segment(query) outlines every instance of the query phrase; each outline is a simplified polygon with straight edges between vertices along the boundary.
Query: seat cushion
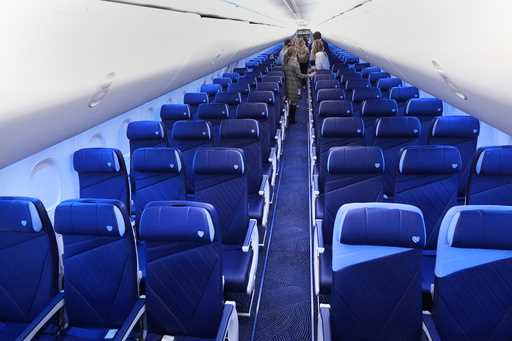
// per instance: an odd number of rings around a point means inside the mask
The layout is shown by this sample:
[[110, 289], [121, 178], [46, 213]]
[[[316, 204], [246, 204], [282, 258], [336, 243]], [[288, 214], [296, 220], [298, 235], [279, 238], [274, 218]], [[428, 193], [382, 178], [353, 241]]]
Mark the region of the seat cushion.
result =
[[324, 199], [323, 195], [321, 195], [317, 198], [316, 203], [316, 219], [323, 219], [324, 217]]
[[246, 253], [242, 252], [241, 246], [237, 245], [224, 245], [223, 256], [223, 273], [225, 281], [225, 291], [238, 292], [245, 292], [249, 281], [249, 276], [253, 253], [252, 250]]
[[253, 195], [249, 195], [248, 206], [248, 213], [250, 218], [259, 220], [260, 221], [263, 216], [264, 204], [264, 198], [261, 196], [257, 194], [251, 194]]
[[323, 295], [329, 295], [331, 291], [332, 281], [332, 245], [324, 245], [325, 249], [323, 253], [320, 256], [319, 262], [320, 278], [320, 293]]

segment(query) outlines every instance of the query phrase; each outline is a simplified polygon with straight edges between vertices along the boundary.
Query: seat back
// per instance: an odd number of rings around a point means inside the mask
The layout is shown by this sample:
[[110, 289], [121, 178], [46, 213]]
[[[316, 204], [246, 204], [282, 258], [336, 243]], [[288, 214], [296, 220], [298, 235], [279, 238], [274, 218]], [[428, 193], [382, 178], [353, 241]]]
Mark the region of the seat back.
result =
[[249, 103], [266, 103], [268, 110], [270, 129], [270, 137], [275, 136], [280, 123], [281, 117], [281, 107], [279, 101], [276, 101], [276, 97], [272, 91], [268, 91], [256, 90], [249, 94], [247, 101]]
[[189, 194], [194, 192], [193, 185], [193, 173], [192, 169], [193, 163], [193, 159], [198, 148], [203, 147], [208, 147], [213, 145], [212, 134], [209, 122], [197, 120], [198, 121], [183, 121], [177, 122], [174, 126], [168, 141], [169, 146], [179, 150], [186, 180], [186, 190]]
[[38, 199], [23, 197], [0, 197], [0, 265], [0, 288], [0, 321], [10, 323], [20, 323], [29, 324], [40, 313], [58, 292], [59, 259], [57, 245], [53, 228], [43, 204]]
[[263, 76], [261, 82], [264, 83], [277, 83], [281, 89], [281, 86], [282, 88], [284, 82], [284, 78], [279, 76]]
[[261, 143], [262, 160], [267, 160], [270, 154], [270, 150], [273, 145], [273, 139], [274, 135], [272, 134], [274, 122], [269, 119], [267, 103], [243, 103], [239, 105], [237, 115], [238, 119], [256, 119], [259, 123], [259, 127]]
[[319, 80], [319, 81], [315, 83], [315, 95], [319, 91], [323, 89], [328, 89], [339, 88], [341, 87], [339, 82], [336, 80]]
[[368, 66], [370, 67], [363, 68], [361, 71], [362, 77], [366, 79], [368, 79], [371, 73], [377, 72], [381, 72], [382, 71], [379, 67], [375, 66]]
[[221, 92], [223, 93], [219, 93], [215, 96], [214, 103], [220, 104], [224, 104], [228, 105], [229, 109], [229, 118], [234, 118], [238, 105], [242, 102], [241, 94], [238, 92]]
[[64, 248], [63, 263], [65, 273], [64, 282], [64, 294], [66, 311], [70, 327], [113, 329], [118, 329], [129, 315], [135, 302], [138, 298], [137, 259], [134, 235], [127, 213], [121, 202], [114, 200], [97, 200], [84, 199], [65, 201], [58, 205], [55, 211], [55, 231], [62, 235]]
[[80, 198], [112, 199], [121, 201], [125, 206], [128, 211], [131, 203], [130, 192], [130, 187], [128, 178], [128, 174], [122, 153], [118, 149], [104, 148], [85, 148], [75, 152], [73, 156], [73, 166], [79, 177], [80, 194]]
[[343, 87], [346, 86], [347, 81], [352, 80], [361, 80], [363, 79], [361, 74], [360, 72], [350, 71], [343, 71], [345, 72], [340, 72], [339, 75], [340, 81]]
[[313, 110], [314, 118], [316, 121], [318, 114], [319, 105], [322, 101], [327, 100], [343, 100], [345, 99], [344, 94], [344, 90], [340, 88], [332, 88], [330, 89], [322, 89], [317, 92], [312, 102], [313, 106]]
[[214, 78], [212, 81], [213, 84], [217, 84], [221, 86], [222, 87], [222, 91], [226, 91], [228, 87], [232, 82], [232, 79], [228, 77], [222, 77], [220, 78]]
[[417, 99], [411, 99], [407, 104], [405, 111], [406, 115], [418, 117], [422, 123], [422, 134], [420, 137], [420, 142], [425, 145], [428, 141], [428, 137], [431, 131], [433, 126], [434, 120], [437, 116], [441, 116], [443, 112], [443, 102], [436, 98], [421, 98]]
[[386, 167], [384, 175], [384, 191], [389, 197], [393, 191], [393, 182], [395, 177], [398, 172], [398, 161], [401, 149], [405, 147], [418, 144], [421, 128], [421, 124], [418, 118], [414, 117], [399, 116], [397, 117], [387, 117], [379, 118], [377, 122], [373, 144], [382, 148], [384, 155], [385, 163]]
[[361, 62], [354, 65], [355, 70], [359, 72], [366, 68], [371, 66], [371, 64], [367, 62]]
[[139, 148], [154, 147], [158, 147], [166, 145], [166, 142], [164, 136], [164, 130], [161, 123], [158, 121], [133, 121], [128, 124], [127, 131], [127, 137], [129, 141], [130, 147], [130, 155], [132, 155], [135, 150]]
[[238, 73], [240, 76], [244, 76], [246, 74], [247, 70], [247, 68], [245, 67], [240, 67], [238, 68], [234, 68], [233, 71], [234, 73]]
[[389, 94], [391, 89], [394, 87], [401, 87], [402, 85], [402, 80], [396, 77], [389, 77], [387, 78], [382, 78], [378, 80], [376, 86], [380, 89], [383, 96], [383, 98], [389, 98]]
[[370, 82], [366, 79], [350, 79], [345, 82], [345, 98], [348, 100], [352, 101], [354, 90], [358, 88], [366, 88], [370, 87]]
[[218, 213], [220, 226], [222, 230], [223, 244], [242, 245], [247, 232], [249, 219], [248, 214], [248, 205], [247, 172], [245, 165], [243, 151], [239, 149], [231, 148], [201, 148], [196, 153], [193, 166], [194, 174], [195, 201], [208, 203], [214, 206]]
[[405, 109], [409, 100], [419, 98], [419, 91], [417, 87], [409, 86], [403, 86], [405, 87], [399, 86], [401, 87], [392, 87], [389, 91], [389, 98], [397, 101], [400, 115], [405, 113]]
[[380, 71], [382, 72], [373, 72], [369, 74], [368, 78], [372, 85], [373, 86], [377, 86], [378, 81], [381, 79], [385, 79], [391, 77], [391, 76], [389, 73]]
[[361, 113], [365, 123], [365, 130], [367, 133], [367, 144], [372, 144], [373, 140], [375, 136], [375, 129], [377, 120], [382, 117], [387, 117], [396, 116], [398, 111], [397, 104], [394, 100], [384, 99], [368, 99], [363, 102], [361, 109]]
[[343, 147], [334, 147], [330, 149], [326, 167], [325, 181], [323, 185], [324, 207], [323, 237], [326, 244], [332, 244], [333, 229], [334, 221], [339, 208], [345, 204], [355, 202], [359, 203], [381, 201], [383, 197], [383, 174], [385, 167], [383, 154], [380, 148], [371, 146], [345, 146]]
[[133, 193], [136, 221], [138, 222], [144, 208], [149, 202], [156, 201], [181, 200], [186, 199], [185, 176], [185, 171], [182, 166], [182, 162], [179, 150], [174, 148], [163, 147], [161, 148], [145, 148], [139, 149], [133, 154], [131, 178], [134, 186]]
[[188, 105], [190, 113], [192, 119], [198, 119], [197, 114], [197, 110], [199, 105], [205, 103], [203, 104], [209, 103], [209, 98], [207, 93], [199, 92], [195, 93], [185, 93], [183, 102]]
[[459, 174], [461, 167], [461, 157], [457, 148], [450, 146], [422, 146], [409, 146], [402, 149], [400, 153], [398, 171], [394, 183], [394, 201], [398, 203], [411, 204], [421, 209], [424, 215], [427, 235], [426, 248], [434, 250], [436, 246], [440, 224], [443, 216], [457, 201], [457, 195]]
[[243, 86], [248, 86], [251, 90], [256, 88], [256, 87], [258, 83], [257, 77], [255, 76], [246, 75], [246, 76], [241, 77], [238, 83], [239, 84]]
[[408, 205], [385, 203], [377, 203], [361, 204], [357, 203], [342, 206], [336, 218], [334, 235], [332, 264], [333, 282], [331, 293], [331, 327], [333, 340], [420, 340], [422, 335], [421, 266], [422, 256], [421, 249], [425, 242], [425, 229], [422, 214], [418, 208]]
[[442, 116], [434, 119], [434, 121], [431, 132], [429, 133], [428, 144], [447, 145], [451, 145], [457, 148], [461, 154], [462, 164], [462, 168], [460, 173], [459, 186], [459, 196], [463, 197], [466, 189], [472, 161], [476, 151], [476, 147], [480, 129], [480, 123], [478, 119], [470, 116]]
[[222, 86], [219, 84], [203, 84], [200, 89], [200, 92], [208, 94], [209, 102], [213, 102], [216, 94], [222, 91]]
[[237, 83], [240, 78], [240, 74], [235, 72], [226, 72], [222, 74], [223, 79], [224, 78], [230, 78], [232, 82], [233, 83]]
[[250, 92], [250, 86], [247, 82], [239, 83], [238, 82], [229, 85], [227, 91], [229, 93], [239, 93], [241, 98], [241, 102], [246, 101], [247, 97]]
[[207, 203], [172, 201], [170, 202], [154, 202], [148, 205], [144, 211], [140, 225], [140, 234], [143, 241], [143, 251], [146, 262], [146, 313], [149, 335], [167, 335], [214, 339], [220, 324], [223, 309], [222, 258], [222, 247], [217, 235], [220, 229], [214, 208]]
[[219, 134], [220, 124], [222, 120], [230, 119], [230, 110], [228, 104], [218, 103], [211, 103], [209, 104], [203, 104], [199, 105], [197, 113], [200, 120], [206, 121], [210, 124], [213, 142], [214, 144], [218, 144], [220, 138]]
[[361, 116], [362, 112], [363, 102], [370, 100], [377, 100], [382, 98], [382, 96], [379, 89], [377, 88], [364, 87], [354, 88], [352, 95], [353, 110], [357, 114]]
[[466, 204], [477, 205], [512, 205], [512, 146], [497, 146], [489, 147], [479, 148], [473, 161], [467, 192]]
[[353, 106], [350, 101], [342, 100], [325, 100], [318, 103], [318, 114], [316, 118], [315, 132], [316, 136], [319, 136], [323, 121], [327, 117], [344, 117], [351, 116], [353, 112]]
[[278, 83], [272, 82], [266, 82], [264, 83], [258, 83], [256, 86], [256, 90], [263, 91], [272, 91], [274, 94], [276, 98], [276, 100], [281, 101], [281, 91]]
[[187, 104], [166, 104], [161, 106], [160, 117], [161, 118], [165, 134], [169, 134], [173, 124], [179, 120], [187, 120], [191, 119], [191, 115], [189, 107]]
[[251, 119], [238, 119], [234, 120], [227, 120], [221, 123], [221, 146], [228, 148], [238, 148], [244, 151], [245, 163], [247, 170], [248, 192], [251, 194], [258, 193], [260, 187], [263, 171], [261, 145], [259, 124], [257, 120]]

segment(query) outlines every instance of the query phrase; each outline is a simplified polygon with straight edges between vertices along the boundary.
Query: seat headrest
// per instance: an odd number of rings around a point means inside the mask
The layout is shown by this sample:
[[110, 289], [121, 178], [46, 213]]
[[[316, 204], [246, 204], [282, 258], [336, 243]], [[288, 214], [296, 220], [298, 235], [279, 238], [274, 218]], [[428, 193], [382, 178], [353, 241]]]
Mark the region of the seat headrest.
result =
[[369, 74], [368, 78], [370, 81], [371, 82], [376, 82], [381, 79], [389, 78], [391, 76], [389, 73], [380, 71], [382, 72], [373, 72]]
[[389, 90], [394, 87], [398, 87], [402, 86], [402, 80], [396, 77], [391, 77], [387, 78], [382, 78], [377, 81], [377, 87], [381, 89], [382, 90]]
[[180, 174], [182, 167], [181, 160], [179, 151], [173, 148], [162, 147], [156, 148], [142, 148], [136, 149], [132, 155], [132, 166], [134, 171], [147, 172]]
[[372, 146], [346, 146], [342, 147], [334, 147], [330, 149], [327, 162], [327, 171], [331, 174], [357, 174], [361, 173], [368, 174], [382, 174], [385, 168], [383, 153], [381, 148]]
[[318, 80], [320, 81], [316, 82], [315, 89], [317, 91], [321, 89], [334, 88], [340, 88], [340, 85], [338, 81], [336, 80]]
[[121, 171], [121, 161], [119, 160], [117, 150], [110, 148], [84, 148], [86, 149], [81, 149], [75, 152], [73, 156], [73, 168], [79, 173], [117, 173]]
[[320, 102], [318, 112], [320, 117], [326, 117], [345, 116], [349, 116], [353, 113], [352, 103], [348, 101], [342, 100], [328, 100]]
[[442, 115], [443, 111], [443, 103], [440, 99], [434, 98], [420, 98], [416, 99], [411, 99], [408, 103], [406, 109], [406, 114], [413, 116], [438, 116]]
[[197, 110], [198, 118], [205, 120], [220, 120], [229, 118], [229, 108], [227, 104], [221, 103], [211, 103], [207, 104], [200, 104]]
[[336, 88], [332, 89], [320, 89], [317, 93], [317, 103], [319, 103], [325, 100], [344, 100], [344, 93], [343, 89], [339, 88]]
[[207, 244], [214, 241], [215, 233], [215, 227], [211, 216], [208, 210], [202, 207], [184, 205], [180, 206], [163, 205], [159, 206], [154, 203], [145, 208], [141, 216], [139, 228], [141, 239], [146, 241], [165, 242], [192, 242], [202, 244]]
[[220, 132], [221, 138], [232, 139], [258, 139], [260, 133], [258, 121], [253, 119], [234, 119], [232, 120], [226, 120], [221, 123], [220, 128]]
[[432, 129], [431, 136], [436, 137], [464, 138], [474, 138], [478, 137], [480, 129], [480, 124], [479, 120], [473, 117], [469, 116], [460, 116], [454, 115], [452, 116], [442, 116], [435, 119]]
[[130, 140], [160, 140], [164, 137], [163, 127], [159, 121], [135, 121], [129, 123], [127, 129], [127, 138]]
[[17, 232], [30, 233], [43, 231], [43, 221], [37, 208], [35, 203], [39, 203], [37, 199], [20, 197], [0, 197], [0, 231], [5, 232]]
[[224, 92], [222, 93], [217, 93], [215, 96], [215, 103], [218, 103], [231, 105], [240, 104], [242, 100], [241, 101], [241, 96], [239, 92]]
[[240, 93], [245, 95], [249, 93], [250, 91], [250, 87], [248, 83], [233, 83], [228, 86], [227, 91], [229, 93]]
[[251, 92], [248, 96], [247, 101], [253, 103], [266, 103], [270, 105], [275, 103], [275, 97], [273, 92], [271, 91], [267, 91], [258, 90]]
[[227, 73], [223, 73], [222, 76], [224, 78], [229, 78], [234, 81], [238, 80], [240, 78], [240, 74], [233, 72], [225, 72]]
[[237, 175], [241, 176], [245, 174], [245, 167], [243, 151], [235, 148], [200, 148], [195, 154], [193, 162], [193, 169], [195, 174], [208, 175]]
[[197, 92], [199, 93], [185, 93], [184, 96], [184, 103], [190, 105], [198, 105], [204, 103], [209, 103], [209, 99], [207, 94], [202, 92]]
[[398, 86], [396, 87], [392, 87], [390, 91], [389, 97], [390, 99], [394, 99], [398, 102], [402, 103], [414, 98], [419, 98], [419, 91], [417, 87], [402, 87]]
[[448, 240], [448, 245], [458, 248], [495, 249], [500, 250], [512, 250], [512, 236], [510, 223], [512, 220], [512, 208], [503, 206], [498, 209], [494, 206], [488, 206], [488, 208], [482, 208], [482, 206], [473, 210], [464, 210], [456, 213], [452, 218], [449, 224], [447, 236]]
[[132, 228], [127, 221], [126, 213], [121, 209], [116, 200], [102, 200], [82, 199], [80, 200], [67, 200], [58, 205], [55, 211], [55, 231], [60, 234], [67, 235], [80, 235], [122, 237], [125, 235], [126, 229]]
[[283, 83], [283, 77], [279, 76], [266, 76], [262, 78], [262, 82], [265, 83], [269, 82], [270, 83], [275, 83], [279, 84]]
[[352, 95], [352, 101], [355, 102], [361, 102], [372, 99], [380, 99], [382, 96], [380, 90], [377, 88], [355, 88]]
[[176, 140], [204, 140], [206, 141], [211, 140], [211, 131], [210, 126], [207, 121], [195, 120], [193, 121], [178, 121], [173, 125], [171, 133], [172, 138]]
[[421, 123], [419, 119], [415, 117], [398, 116], [396, 117], [383, 117], [378, 119], [376, 127], [376, 137], [390, 138], [409, 137], [419, 137], [421, 132]]
[[354, 90], [358, 88], [366, 88], [370, 87], [370, 84], [368, 80], [366, 79], [348, 79], [345, 83], [345, 89], [348, 90]]
[[358, 117], [328, 117], [323, 120], [321, 130], [321, 136], [325, 138], [331, 138], [354, 137], [364, 137], [364, 123], [362, 119]]
[[341, 232], [340, 241], [342, 244], [359, 245], [369, 245], [398, 247], [420, 249], [424, 247], [426, 238], [425, 227], [423, 216], [420, 210], [416, 207], [410, 205], [387, 203], [374, 203], [366, 204], [362, 203], [360, 204], [350, 204], [342, 206], [336, 218], [335, 224], [341, 224]]
[[341, 72], [340, 70], [340, 80], [342, 84], [346, 84], [347, 81], [352, 80], [363, 80], [363, 78], [360, 72], [350, 71], [345, 71]]
[[369, 74], [373, 73], [374, 72], [381, 72], [382, 70], [378, 67], [374, 66], [370, 66], [362, 69], [361, 74], [364, 76], [362, 77], [368, 78]]
[[443, 146], [430, 145], [428, 146], [411, 146], [402, 149], [400, 153], [399, 170], [401, 174], [410, 175], [419, 175], [423, 174], [427, 175], [444, 174], [453, 174], [460, 171], [462, 162], [459, 150], [452, 146]]
[[241, 75], [243, 75], [247, 72], [247, 68], [243, 67], [238, 67], [240, 68], [235, 68], [234, 67], [233, 72], [237, 73]]
[[190, 119], [190, 112], [188, 104], [165, 104], [161, 106], [160, 116], [162, 121], [173, 120], [171, 121], [178, 120]]
[[237, 112], [237, 116], [239, 119], [241, 118], [261, 120], [266, 120], [268, 117], [268, 108], [266, 103], [241, 103], [238, 107]]
[[257, 83], [256, 88], [257, 90], [270, 91], [277, 93], [279, 92], [279, 84], [274, 82], [265, 82], [263, 83]]
[[200, 89], [200, 92], [206, 93], [210, 96], [212, 96], [222, 91], [222, 86], [218, 84], [203, 84]]
[[214, 83], [212, 84], [218, 84], [222, 86], [223, 88], [227, 88], [228, 85], [232, 83], [232, 79], [231, 78], [223, 77], [221, 78], [214, 78], [212, 82]]
[[475, 172], [477, 175], [492, 176], [512, 176], [512, 146], [498, 146], [496, 147], [486, 147], [479, 150], [477, 161], [475, 165]]
[[363, 102], [362, 111], [362, 116], [396, 116], [398, 109], [397, 104], [395, 100], [385, 99], [368, 99]]

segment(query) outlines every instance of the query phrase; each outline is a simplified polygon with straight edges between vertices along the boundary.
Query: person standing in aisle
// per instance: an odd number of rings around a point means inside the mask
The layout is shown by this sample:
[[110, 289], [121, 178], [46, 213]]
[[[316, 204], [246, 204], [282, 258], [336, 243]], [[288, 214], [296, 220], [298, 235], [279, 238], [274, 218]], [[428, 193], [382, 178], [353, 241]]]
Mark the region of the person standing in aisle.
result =
[[283, 65], [284, 56], [287, 49], [291, 42], [291, 40], [289, 39], [285, 39], [283, 46], [279, 54], [278, 59], [276, 64], [279, 65]]
[[315, 69], [318, 70], [330, 70], [330, 66], [329, 59], [325, 50], [322, 40], [315, 40], [313, 44], [313, 45], [312, 51], [314, 51], [315, 59]]
[[[307, 74], [308, 70], [308, 64], [309, 50], [306, 45], [304, 39], [300, 39], [298, 40], [297, 53], [297, 57], [300, 68], [302, 74]], [[302, 79], [302, 85], [305, 86], [306, 84], [306, 79]]]
[[299, 90], [301, 86], [302, 79], [313, 76], [314, 72], [308, 75], [301, 72], [299, 64], [297, 60], [297, 50], [295, 46], [290, 46], [287, 50], [284, 56], [284, 64], [283, 68], [285, 73], [286, 85], [286, 93], [289, 105], [289, 120], [290, 124], [294, 124], [296, 121], [296, 114], [297, 106], [299, 98]]

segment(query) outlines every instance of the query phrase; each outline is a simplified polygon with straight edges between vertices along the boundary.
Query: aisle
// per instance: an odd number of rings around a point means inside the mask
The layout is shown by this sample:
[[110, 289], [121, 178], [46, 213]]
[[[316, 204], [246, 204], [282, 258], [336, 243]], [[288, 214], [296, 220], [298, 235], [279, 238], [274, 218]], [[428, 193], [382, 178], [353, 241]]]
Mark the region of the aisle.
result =
[[264, 279], [252, 340], [287, 340], [292, 341], [311, 340], [311, 327], [310, 246], [308, 187], [307, 114], [305, 98], [302, 98], [297, 115], [298, 122], [294, 125], [289, 126], [283, 157], [283, 166], [279, 191], [275, 209], [275, 215]]

